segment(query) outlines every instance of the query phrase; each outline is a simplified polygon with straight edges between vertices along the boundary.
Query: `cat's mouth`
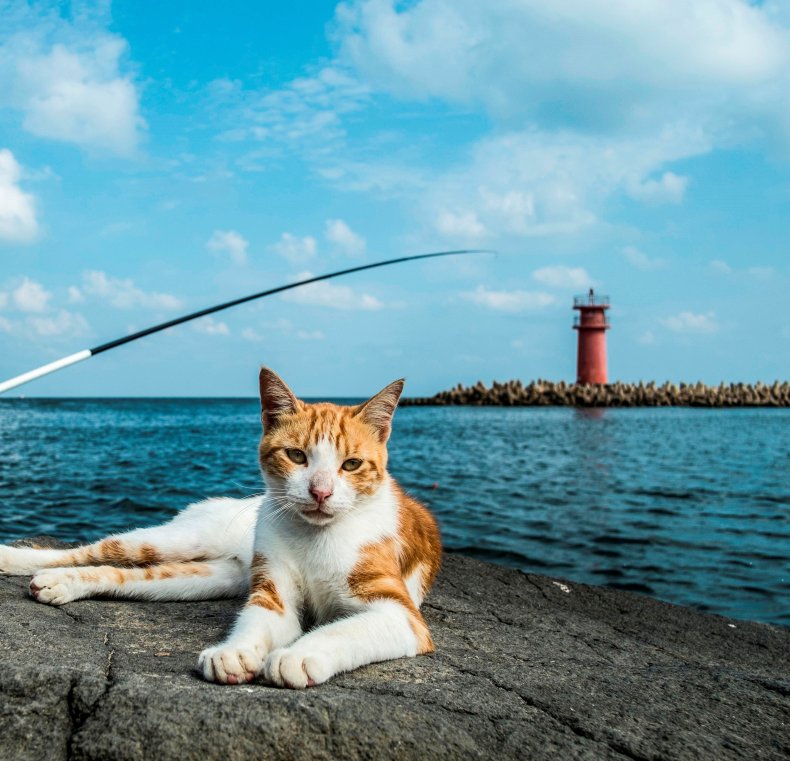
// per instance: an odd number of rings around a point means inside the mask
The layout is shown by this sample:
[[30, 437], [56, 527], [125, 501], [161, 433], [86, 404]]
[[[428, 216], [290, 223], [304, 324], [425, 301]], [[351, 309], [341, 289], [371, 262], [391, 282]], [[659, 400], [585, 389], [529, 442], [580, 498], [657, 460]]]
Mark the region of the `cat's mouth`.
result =
[[322, 505], [309, 508], [302, 508], [299, 512], [300, 516], [308, 522], [314, 525], [325, 525], [334, 519], [336, 515], [332, 510], [327, 509], [325, 505]]

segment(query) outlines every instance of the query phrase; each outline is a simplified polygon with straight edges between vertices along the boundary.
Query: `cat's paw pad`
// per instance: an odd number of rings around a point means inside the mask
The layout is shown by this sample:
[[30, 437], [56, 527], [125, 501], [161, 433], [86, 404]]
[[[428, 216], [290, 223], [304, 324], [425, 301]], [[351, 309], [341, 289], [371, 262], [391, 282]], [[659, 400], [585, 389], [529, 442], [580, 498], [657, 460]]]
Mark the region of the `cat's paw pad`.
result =
[[0, 545], [0, 575], [26, 575], [35, 573], [42, 565], [35, 565], [32, 561], [34, 557], [30, 548], [14, 547]]
[[267, 658], [264, 670], [267, 681], [276, 685], [293, 689], [301, 689], [320, 684], [328, 680], [335, 673], [329, 657], [320, 653], [300, 650], [296, 648], [284, 648], [273, 651]]
[[224, 684], [241, 684], [252, 681], [261, 670], [263, 665], [263, 655], [252, 648], [241, 648], [220, 645], [215, 647], [208, 648], [201, 653], [198, 660], [198, 669], [204, 678], [208, 681]]
[[32, 579], [29, 586], [31, 596], [39, 602], [52, 605], [62, 605], [82, 597], [86, 588], [75, 573], [64, 571], [45, 571], [36, 574]]

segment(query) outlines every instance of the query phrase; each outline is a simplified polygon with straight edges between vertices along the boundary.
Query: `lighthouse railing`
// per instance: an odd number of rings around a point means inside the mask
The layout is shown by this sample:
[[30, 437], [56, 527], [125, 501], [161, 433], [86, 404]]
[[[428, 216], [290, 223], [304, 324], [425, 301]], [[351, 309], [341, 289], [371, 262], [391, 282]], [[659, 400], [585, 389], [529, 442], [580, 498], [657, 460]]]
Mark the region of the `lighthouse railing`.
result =
[[594, 294], [586, 294], [584, 295], [578, 295], [574, 297], [574, 308], [590, 306], [603, 306], [608, 307], [610, 304], [610, 300], [609, 296]]

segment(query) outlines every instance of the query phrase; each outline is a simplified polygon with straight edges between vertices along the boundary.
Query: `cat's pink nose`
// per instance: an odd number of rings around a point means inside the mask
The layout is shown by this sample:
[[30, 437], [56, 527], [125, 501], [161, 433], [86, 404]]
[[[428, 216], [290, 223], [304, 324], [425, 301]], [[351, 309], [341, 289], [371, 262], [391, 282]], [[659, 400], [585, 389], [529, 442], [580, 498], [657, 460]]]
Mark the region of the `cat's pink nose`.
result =
[[309, 491], [319, 506], [323, 504], [333, 494], [333, 490], [330, 488], [318, 486], [310, 486]]

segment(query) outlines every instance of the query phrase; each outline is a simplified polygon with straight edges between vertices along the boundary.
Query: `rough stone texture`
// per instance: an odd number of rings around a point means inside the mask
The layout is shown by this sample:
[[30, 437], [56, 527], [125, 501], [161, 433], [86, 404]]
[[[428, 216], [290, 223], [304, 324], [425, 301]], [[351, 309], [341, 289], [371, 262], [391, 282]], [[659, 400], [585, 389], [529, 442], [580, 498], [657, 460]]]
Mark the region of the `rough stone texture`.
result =
[[222, 687], [203, 682], [192, 672], [199, 650], [221, 637], [233, 619], [237, 601], [161, 604], [95, 600], [75, 602], [59, 609], [37, 604], [26, 596], [27, 579], [0, 577], [0, 760], [69, 759], [99, 761], [247, 759], [718, 759], [786, 759], [790, 757], [790, 630], [702, 614], [632, 594], [530, 575], [457, 556], [447, 556], [441, 576], [424, 609], [439, 649], [434, 655], [373, 665], [301, 693], [259, 685]]

